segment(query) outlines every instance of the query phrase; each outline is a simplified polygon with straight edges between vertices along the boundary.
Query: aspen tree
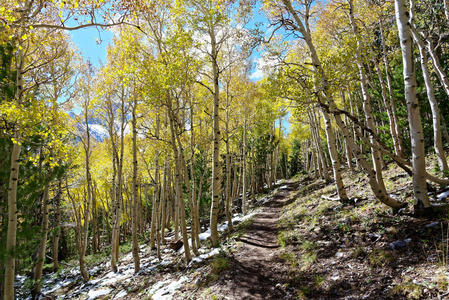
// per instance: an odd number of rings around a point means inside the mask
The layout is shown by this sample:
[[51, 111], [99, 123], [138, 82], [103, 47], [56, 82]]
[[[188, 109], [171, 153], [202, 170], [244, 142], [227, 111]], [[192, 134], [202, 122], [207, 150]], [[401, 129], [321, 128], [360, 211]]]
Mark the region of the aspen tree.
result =
[[[287, 24], [294, 30], [301, 33], [307, 46], [310, 51], [311, 62], [319, 77], [319, 81], [318, 85], [323, 89], [324, 98], [329, 104], [331, 113], [336, 106], [333, 97], [329, 90], [329, 82], [319, 59], [310, 34], [310, 30], [308, 22], [309, 12], [309, 5], [305, 5], [305, 22], [304, 24], [296, 10], [294, 9], [290, 0], [282, 0], [283, 8], [294, 18]], [[368, 181], [376, 198], [380, 200], [383, 203], [393, 208], [399, 208], [403, 207], [403, 204], [384, 193], [377, 183], [375, 172], [363, 158], [360, 151], [349, 133], [345, 124], [344, 124], [340, 115], [334, 113], [334, 117], [338, 126], [349, 144], [353, 154], [368, 177]], [[319, 93], [318, 96], [319, 103], [323, 103]]]
[[53, 238], [53, 269], [55, 273], [59, 268], [59, 259], [58, 255], [59, 251], [59, 242], [61, 231], [61, 209], [62, 187], [62, 178], [61, 178], [58, 183], [58, 190], [57, 195], [55, 198], [56, 203], [55, 204], [56, 210], [53, 227], [55, 228], [55, 232]]
[[415, 201], [414, 206], [416, 212], [423, 213], [431, 209], [430, 203], [427, 191], [424, 140], [420, 114], [418, 101], [416, 93], [416, 78], [413, 61], [412, 37], [408, 15], [405, 0], [395, 0], [395, 8], [398, 30], [401, 46], [403, 65], [403, 73], [405, 89], [405, 97], [406, 99], [412, 149], [413, 177], [412, 177], [414, 196]]
[[34, 274], [34, 285], [32, 291], [33, 298], [37, 297], [41, 292], [41, 282], [44, 260], [45, 260], [46, 244], [48, 230], [49, 218], [48, 214], [49, 214], [48, 204], [49, 200], [49, 183], [47, 183], [44, 189], [42, 203], [42, 211], [43, 215], [42, 226], [42, 231], [43, 235], [40, 242], [38, 254], [37, 259], [37, 263], [35, 267]]
[[[16, 72], [17, 76], [16, 81], [15, 104], [22, 105], [24, 101], [24, 76], [26, 72], [32, 69], [38, 69], [45, 65], [47, 61], [41, 61], [30, 69], [25, 64], [25, 57], [24, 50], [34, 52], [30, 47], [25, 47], [24, 41], [28, 42], [30, 37], [36, 32], [44, 31], [49, 29], [62, 30], [75, 30], [81, 28], [99, 25], [109, 27], [118, 24], [115, 21], [97, 22], [97, 11], [105, 7], [104, 3], [97, 2], [91, 10], [89, 5], [74, 9], [79, 5], [78, 1], [74, 1], [69, 3], [56, 1], [38, 1], [26, 0], [24, 1], [4, 1], [0, 16], [3, 21], [0, 27], [0, 32], [8, 36], [15, 37], [17, 53], [16, 56]], [[16, 126], [13, 136], [14, 143], [11, 153], [11, 163], [10, 180], [8, 196], [8, 223], [6, 247], [7, 255], [5, 267], [5, 278], [3, 296], [5, 300], [14, 299], [14, 290], [15, 268], [14, 250], [16, 245], [17, 225], [17, 189], [19, 177], [19, 172], [21, 148], [23, 133]], [[80, 15], [93, 17], [91, 21], [71, 27], [65, 25], [57, 15], [64, 8], [75, 18]], [[122, 17], [120, 23], [123, 23], [127, 16], [126, 12]], [[105, 17], [110, 13], [104, 13]], [[41, 40], [43, 43], [47, 40]]]
[[[167, 101], [169, 102], [168, 108], [167, 106], [169, 116], [172, 148], [174, 154], [175, 164], [175, 182], [174, 182], [176, 189], [176, 199], [177, 205], [175, 205], [176, 209], [180, 214], [179, 218], [181, 222], [181, 232], [183, 237], [183, 241], [185, 258], [186, 262], [190, 261], [192, 257], [191, 256], [188, 240], [187, 228], [185, 214], [185, 206], [183, 197], [182, 193], [181, 178], [182, 175], [181, 160], [177, 145], [176, 144], [176, 139], [175, 135], [178, 133], [175, 130], [172, 112], [171, 101]], [[176, 219], [175, 222], [176, 225]]]
[[421, 37], [413, 26], [414, 10], [414, 1], [412, 0], [410, 3], [410, 28], [413, 38], [419, 49], [422, 73], [424, 81], [428, 99], [430, 104], [432, 115], [433, 135], [435, 153], [437, 158], [438, 164], [440, 168], [443, 172], [448, 172], [449, 170], [443, 147], [440, 117], [440, 111], [434, 94], [434, 90], [433, 85], [431, 81], [425, 44]]
[[[138, 203], [139, 199], [138, 194], [138, 182], [137, 175], [138, 177], [137, 146], [137, 119], [136, 112], [138, 104], [138, 96], [135, 89], [134, 91], [132, 107], [132, 147], [133, 169], [132, 192], [132, 252], [134, 263], [134, 271], [135, 273], [139, 272], [140, 268], [139, 246], [138, 241], [137, 235], [138, 209]], [[157, 178], [158, 174], [155, 174], [155, 180]], [[157, 159], [160, 158], [156, 154]]]
[[[362, 48], [362, 42], [359, 36], [359, 30], [354, 18], [354, 9], [352, 0], [348, 0], [349, 8], [349, 15], [351, 27], [354, 34], [357, 40], [357, 48], [355, 52], [356, 62], [358, 67], [360, 79], [360, 83], [363, 97], [363, 109], [365, 116], [366, 122], [370, 130], [375, 131], [376, 129], [370, 103], [370, 95], [368, 91], [367, 84], [367, 78], [361, 56]], [[386, 195], [386, 190], [382, 174], [381, 157], [380, 153], [376, 150], [372, 150], [372, 160], [376, 177], [377, 183], [382, 192]], [[373, 142], [373, 138], [371, 138], [371, 142]]]

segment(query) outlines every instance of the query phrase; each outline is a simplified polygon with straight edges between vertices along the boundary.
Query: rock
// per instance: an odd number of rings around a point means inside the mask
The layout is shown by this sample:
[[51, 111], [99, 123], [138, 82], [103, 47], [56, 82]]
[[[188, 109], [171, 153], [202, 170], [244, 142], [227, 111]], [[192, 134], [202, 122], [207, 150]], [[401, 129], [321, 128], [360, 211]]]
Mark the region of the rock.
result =
[[438, 222], [435, 222], [425, 225], [426, 228], [431, 228], [435, 227], [440, 223]]
[[405, 247], [410, 243], [411, 239], [409, 238], [404, 240], [400, 240], [390, 243], [389, 245], [393, 250], [397, 250], [401, 248]]
[[179, 240], [175, 242], [170, 242], [169, 245], [169, 247], [175, 251], [178, 251], [183, 245], [183, 244], [182, 240]]
[[368, 235], [369, 239], [373, 242], [378, 241], [376, 240], [380, 239], [381, 235], [374, 233], [369, 233]]
[[407, 208], [402, 208], [400, 209], [399, 209], [397, 213], [399, 214], [403, 213], [406, 209]]
[[438, 260], [438, 256], [437, 254], [434, 254], [430, 255], [428, 258], [427, 256], [427, 261], [432, 262], [436, 262]]

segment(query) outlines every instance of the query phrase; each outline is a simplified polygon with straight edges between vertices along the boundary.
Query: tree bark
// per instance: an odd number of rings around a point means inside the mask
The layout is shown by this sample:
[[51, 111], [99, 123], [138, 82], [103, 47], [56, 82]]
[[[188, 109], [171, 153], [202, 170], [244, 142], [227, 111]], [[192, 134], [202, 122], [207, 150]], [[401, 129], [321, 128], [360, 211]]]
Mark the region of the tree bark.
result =
[[219, 121], [220, 119], [219, 111], [220, 111], [219, 103], [220, 95], [218, 61], [217, 63], [218, 53], [214, 28], [209, 31], [211, 42], [211, 59], [213, 75], [213, 145], [212, 168], [212, 197], [210, 215], [210, 219], [211, 241], [213, 246], [217, 246], [219, 244], [218, 225], [219, 201], [220, 169], [220, 140], [221, 138]]
[[411, 31], [406, 7], [405, 0], [395, 0], [395, 9], [403, 61], [403, 73], [405, 88], [405, 93], [410, 131], [412, 150], [413, 176], [412, 180], [415, 200], [414, 207], [416, 212], [421, 213], [431, 208], [427, 191], [426, 177], [424, 139], [421, 121], [419, 106], [416, 91], [417, 82], [413, 62], [413, 55]]
[[339, 198], [339, 200], [344, 202], [349, 200], [344, 185], [341, 174], [340, 164], [336, 147], [335, 139], [332, 128], [331, 123], [331, 119], [328, 113], [323, 109], [321, 110], [325, 123], [325, 128], [328, 145], [332, 162], [334, 177], [336, 183], [337, 191]]
[[[368, 91], [367, 82], [367, 78], [363, 62], [361, 57], [362, 47], [361, 41], [359, 35], [357, 24], [355, 23], [353, 2], [352, 0], [348, 0], [349, 6], [349, 16], [352, 29], [353, 33], [357, 40], [357, 48], [355, 52], [356, 60], [359, 72], [360, 82], [363, 98], [363, 109], [365, 116], [366, 123], [369, 129], [376, 132], [376, 127], [374, 123], [374, 120], [371, 108], [370, 100], [370, 96]], [[376, 177], [377, 182], [382, 192], [386, 194], [386, 190], [382, 174], [381, 156], [378, 150], [372, 149], [371, 153], [372, 155], [372, 160]], [[371, 143], [375, 143], [372, 139]]]
[[54, 227], [55, 229], [55, 233], [53, 237], [53, 269], [55, 273], [59, 268], [59, 260], [58, 256], [59, 250], [59, 242], [61, 230], [60, 225], [61, 227], [61, 204], [60, 206], [61, 201], [62, 189], [62, 179], [60, 179], [58, 185], [58, 193], [55, 199], [56, 201], [56, 205], [55, 203], [56, 209]]
[[[427, 54], [425, 50], [425, 46], [424, 42], [416, 31], [416, 29], [411, 25], [410, 27], [413, 38], [418, 46], [420, 54], [421, 66], [427, 94], [432, 114], [432, 123], [433, 127], [434, 139], [434, 147], [439, 167], [446, 174], [449, 170], [443, 147], [439, 107], [434, 94], [434, 89], [431, 81], [430, 74], [428, 66]], [[410, 24], [414, 24], [413, 23], [413, 18], [414, 0], [410, 1], [411, 5]]]
[[245, 111], [243, 130], [243, 154], [242, 179], [243, 183], [242, 184], [243, 188], [242, 203], [242, 211], [243, 215], [246, 215], [247, 211], [247, 181], [247, 176], [246, 172], [247, 166], [247, 122], [246, 113]]
[[[137, 100], [137, 95], [134, 95], [134, 98], [132, 110], [132, 141], [133, 163], [133, 171], [132, 194], [132, 252], [134, 263], [134, 273], [140, 272], [140, 267], [139, 246], [137, 234], [138, 210], [137, 212], [138, 204], [138, 184], [137, 177], [138, 173], [137, 150], [137, 122], [136, 118]], [[158, 169], [158, 160], [156, 163], [156, 169]], [[158, 155], [156, 155], [156, 159], [159, 159]], [[156, 179], [158, 174], [155, 174]]]
[[[370, 186], [377, 199], [383, 203], [393, 208], [402, 208], [404, 204], [389, 196], [382, 191], [377, 182], [376, 175], [375, 173], [363, 157], [360, 150], [354, 142], [339, 114], [334, 115], [334, 117], [338, 126], [342, 132], [343, 136], [348, 142], [353, 154], [359, 162], [359, 164], [367, 175]], [[308, 24], [304, 25], [293, 7], [290, 0], [282, 0], [287, 11], [292, 14], [295, 22], [293, 27], [302, 34], [310, 52], [312, 63], [320, 78], [320, 85], [323, 89], [324, 95], [330, 106], [330, 112], [337, 107], [330, 92], [330, 86], [326, 75], [321, 65], [308, 28]], [[321, 103], [321, 95], [317, 93], [319, 103]]]
[[392, 127], [391, 130], [395, 151], [398, 156], [404, 158], [404, 150], [401, 136], [400, 132], [399, 121], [396, 110], [396, 106], [395, 101], [393, 97], [393, 90], [387, 53], [385, 40], [383, 28], [383, 23], [381, 20], [380, 24], [380, 28], [382, 48], [382, 56], [385, 68], [387, 83], [389, 99], [389, 103], [391, 108], [391, 116], [389, 113], [390, 126]]
[[37, 261], [34, 272], [34, 283], [32, 291], [33, 299], [37, 299], [41, 292], [41, 283], [43, 267], [45, 259], [45, 255], [47, 243], [48, 226], [49, 220], [48, 214], [49, 214], [48, 208], [49, 194], [49, 183], [47, 183], [44, 189], [42, 204], [42, 212], [43, 216], [42, 223], [42, 233], [43, 235], [40, 242], [39, 249], [37, 257]]
[[[20, 159], [22, 136], [18, 125], [16, 125], [14, 129], [14, 139], [13, 148], [11, 154], [10, 176], [8, 190], [8, 220], [7, 231], [5, 272], [4, 291], [4, 300], [12, 300], [15, 298], [14, 293], [15, 267], [15, 253], [17, 230], [17, 192], [19, 175]], [[15, 99], [17, 99], [17, 104], [21, 105], [23, 101], [23, 87], [24, 83], [23, 78], [23, 73], [24, 57], [23, 50], [19, 47], [18, 54], [18, 59], [16, 81], [16, 88]]]

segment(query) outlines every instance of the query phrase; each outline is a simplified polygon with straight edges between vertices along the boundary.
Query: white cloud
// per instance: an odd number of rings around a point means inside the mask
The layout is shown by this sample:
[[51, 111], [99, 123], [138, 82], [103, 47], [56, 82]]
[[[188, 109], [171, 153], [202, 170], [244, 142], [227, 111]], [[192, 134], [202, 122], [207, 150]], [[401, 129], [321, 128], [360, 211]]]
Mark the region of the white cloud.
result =
[[259, 80], [265, 77], [275, 68], [277, 63], [277, 59], [273, 57], [269, 57], [264, 55], [262, 55], [262, 57], [257, 58], [256, 61], [256, 68], [254, 72], [250, 75], [250, 79], [255, 80]]
[[256, 68], [255, 72], [254, 72], [250, 75], [250, 79], [256, 81], [257, 81], [263, 78], [264, 76], [264, 72], [258, 68]]

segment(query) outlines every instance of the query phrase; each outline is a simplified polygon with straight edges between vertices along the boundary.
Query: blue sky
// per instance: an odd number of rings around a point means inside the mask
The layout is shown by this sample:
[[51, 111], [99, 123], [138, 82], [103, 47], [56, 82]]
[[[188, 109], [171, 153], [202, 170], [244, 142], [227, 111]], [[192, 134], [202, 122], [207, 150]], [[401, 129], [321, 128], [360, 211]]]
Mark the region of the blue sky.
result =
[[[107, 30], [102, 30], [94, 28], [83, 28], [85, 29], [75, 30], [70, 33], [73, 41], [82, 53], [84, 58], [89, 60], [97, 69], [100, 65], [100, 62], [105, 63], [106, 61], [107, 53], [106, 49], [108, 45], [112, 43], [113, 33]], [[264, 77], [264, 72], [256, 66], [252, 73], [250, 78], [256, 82]], [[268, 20], [256, 9], [254, 13], [254, 19], [250, 26], [256, 22], [263, 22], [268, 27]], [[253, 54], [253, 58], [256, 63], [260, 60], [260, 67], [264, 64], [260, 59], [260, 55], [257, 51]], [[285, 118], [283, 124], [284, 130], [289, 131], [288, 118]], [[267, 34], [271, 33], [272, 28], [266, 29], [270, 32], [265, 33]]]
[[[73, 41], [82, 52], [84, 59], [89, 59], [92, 64], [96, 67], [100, 67], [100, 61], [104, 63], [106, 62], [106, 57], [107, 53], [106, 48], [112, 42], [113, 34], [110, 30], [103, 30], [91, 27], [73, 31], [70, 32]], [[267, 28], [267, 34], [271, 33], [272, 28], [268, 28], [269, 23], [264, 14], [265, 13], [259, 11], [259, 5], [254, 10], [254, 18], [250, 21], [249, 26], [253, 27], [256, 22], [263, 23]], [[263, 72], [259, 69], [254, 69], [251, 78], [252, 80], [257, 81], [263, 78]], [[256, 63], [260, 57], [260, 55], [256, 50], [252, 57]]]
[[[99, 67], [100, 61], [104, 63], [106, 62], [106, 55], [107, 53], [106, 48], [108, 44], [112, 43], [113, 33], [107, 30], [99, 30], [95, 28], [83, 28], [85, 29], [75, 30], [70, 33], [73, 41], [82, 52], [84, 58], [90, 60], [95, 67]], [[99, 43], [96, 41], [102, 41]]]

